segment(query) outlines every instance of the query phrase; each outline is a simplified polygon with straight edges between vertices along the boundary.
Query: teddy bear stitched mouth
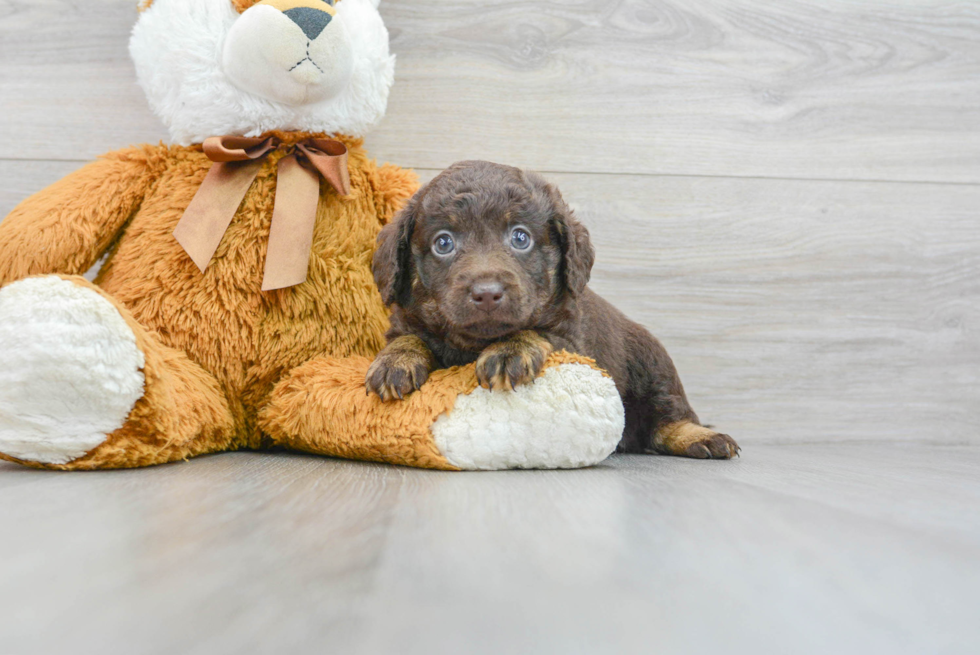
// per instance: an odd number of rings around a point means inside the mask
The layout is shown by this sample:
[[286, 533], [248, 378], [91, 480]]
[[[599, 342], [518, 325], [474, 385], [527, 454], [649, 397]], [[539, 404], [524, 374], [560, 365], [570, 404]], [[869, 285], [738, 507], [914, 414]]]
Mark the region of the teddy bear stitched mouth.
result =
[[[289, 68], [287, 72], [298, 82], [307, 86], [312, 86], [318, 83], [320, 77], [326, 73], [311, 57], [309, 51], [311, 41], [307, 41], [305, 57]], [[314, 75], [310, 72], [300, 71], [294, 74], [305, 62], [309, 62], [309, 64], [316, 68], [320, 75]]]
[[307, 56], [297, 62], [294, 66], [290, 68], [287, 72], [291, 73], [299, 67], [305, 62], [309, 62], [313, 66], [321, 73], [325, 73], [325, 71], [318, 65], [312, 59], [309, 54], [307, 49]]

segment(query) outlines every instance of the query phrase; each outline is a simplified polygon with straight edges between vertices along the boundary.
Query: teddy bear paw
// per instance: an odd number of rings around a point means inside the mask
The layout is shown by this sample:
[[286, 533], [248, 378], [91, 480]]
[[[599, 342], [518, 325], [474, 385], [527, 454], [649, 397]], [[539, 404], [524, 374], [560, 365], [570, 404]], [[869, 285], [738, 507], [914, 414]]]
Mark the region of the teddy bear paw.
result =
[[56, 276], [45, 276], [25, 279], [0, 288], [0, 453], [25, 461], [49, 464], [65, 464], [84, 455], [103, 442], [109, 434], [123, 425], [144, 388], [144, 356], [137, 346], [135, 336], [122, 316], [110, 302], [94, 290]]
[[590, 466], [602, 461], [614, 451], [622, 435], [625, 419], [623, 404], [612, 379], [590, 366], [582, 364], [564, 364], [549, 368], [531, 384], [520, 385], [506, 392], [492, 391], [478, 386], [472, 393], [458, 397], [452, 411], [439, 417], [430, 429], [437, 447], [451, 465], [464, 470], [493, 470], [517, 468], [551, 469]]

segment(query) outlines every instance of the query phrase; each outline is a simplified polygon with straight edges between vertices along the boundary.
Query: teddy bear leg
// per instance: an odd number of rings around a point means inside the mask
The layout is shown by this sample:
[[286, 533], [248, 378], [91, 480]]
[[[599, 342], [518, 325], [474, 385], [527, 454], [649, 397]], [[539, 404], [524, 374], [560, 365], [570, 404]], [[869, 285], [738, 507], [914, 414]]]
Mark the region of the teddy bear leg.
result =
[[377, 395], [365, 393], [365, 376], [371, 361], [360, 357], [346, 359], [316, 358], [293, 370], [275, 387], [269, 405], [260, 413], [261, 428], [278, 443], [289, 448], [345, 458], [373, 460], [418, 467], [452, 470], [491, 470], [515, 468], [572, 468], [595, 465], [614, 451], [624, 428], [624, 409], [612, 379], [596, 368], [592, 360], [562, 352], [550, 355], [542, 375], [531, 384], [519, 386], [516, 390], [489, 390], [479, 386], [473, 365], [434, 371], [422, 387], [402, 400], [382, 401]]
[[[457, 469], [441, 453], [432, 439], [429, 426], [439, 412], [436, 404], [421, 402], [421, 390], [399, 403], [384, 403], [376, 396], [367, 394], [364, 381], [371, 360], [361, 357], [342, 359], [317, 357], [291, 371], [274, 388], [268, 403], [259, 413], [259, 426], [276, 444], [295, 450], [350, 459], [369, 460], [416, 467], [449, 470]], [[444, 400], [454, 397], [455, 393], [447, 388], [439, 396]], [[422, 388], [435, 391], [437, 385], [427, 384]]]
[[0, 458], [40, 468], [69, 469], [119, 468], [152, 465], [226, 448], [233, 433], [233, 422], [225, 399], [215, 379], [180, 352], [160, 344], [155, 335], [141, 327], [120, 304], [82, 277], [44, 276], [19, 280], [0, 289]]

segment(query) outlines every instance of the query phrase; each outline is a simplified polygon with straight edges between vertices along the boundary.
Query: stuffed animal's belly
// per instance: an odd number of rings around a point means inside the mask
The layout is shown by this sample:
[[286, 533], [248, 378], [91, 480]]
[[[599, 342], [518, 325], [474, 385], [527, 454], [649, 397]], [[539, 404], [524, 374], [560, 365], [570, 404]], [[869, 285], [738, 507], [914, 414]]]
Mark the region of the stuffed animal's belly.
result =
[[370, 262], [378, 226], [369, 212], [369, 224], [357, 230], [357, 208], [339, 207], [336, 198], [321, 202], [306, 283], [297, 286], [263, 293], [261, 289], [274, 190], [260, 175], [246, 197], [205, 272], [201, 273], [171, 234], [196, 188], [174, 184], [169, 194], [156, 194], [145, 201], [103, 269], [97, 283], [127, 306], [142, 325], [155, 331], [164, 344], [183, 351], [220, 381], [233, 404], [240, 404], [246, 415], [254, 415], [282, 374], [318, 355], [347, 356], [355, 354], [371, 356], [383, 347], [383, 335], [388, 326], [387, 312], [374, 285]]

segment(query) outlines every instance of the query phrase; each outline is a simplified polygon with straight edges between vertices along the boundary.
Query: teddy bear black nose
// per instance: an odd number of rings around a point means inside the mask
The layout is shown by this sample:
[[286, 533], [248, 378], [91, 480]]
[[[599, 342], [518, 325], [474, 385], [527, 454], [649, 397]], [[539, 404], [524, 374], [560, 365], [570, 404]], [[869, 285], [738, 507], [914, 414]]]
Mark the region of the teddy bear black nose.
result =
[[325, 27], [330, 23], [332, 16], [327, 12], [308, 7], [296, 7], [282, 12], [302, 29], [307, 38], [311, 40], [316, 39]]

